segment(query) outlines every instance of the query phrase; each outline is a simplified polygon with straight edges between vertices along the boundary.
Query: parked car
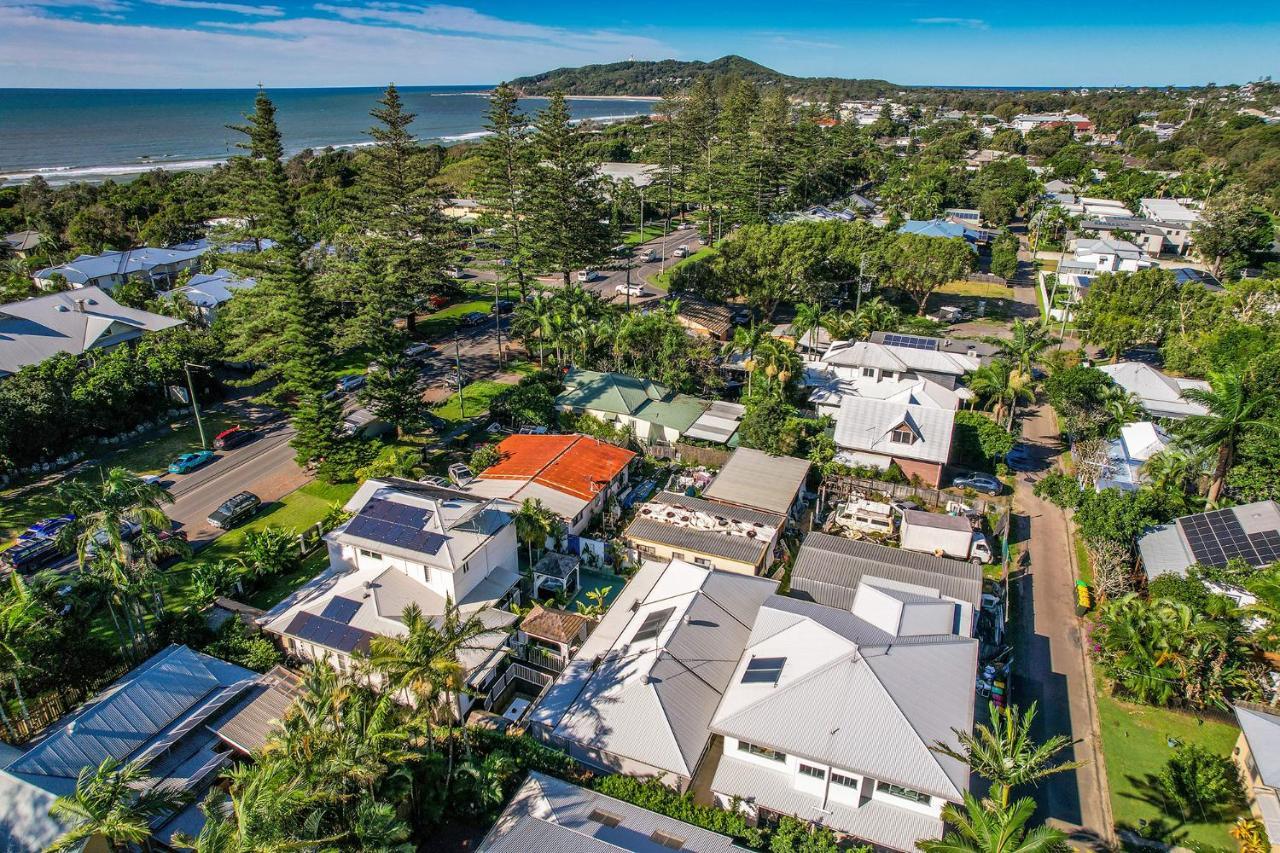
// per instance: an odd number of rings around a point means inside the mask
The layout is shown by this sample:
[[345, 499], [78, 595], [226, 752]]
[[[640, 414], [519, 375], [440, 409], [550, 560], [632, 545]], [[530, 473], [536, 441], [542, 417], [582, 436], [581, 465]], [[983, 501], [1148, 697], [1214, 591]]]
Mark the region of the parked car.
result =
[[403, 355], [408, 358], [413, 359], [423, 357], [433, 352], [433, 347], [430, 343], [424, 342], [417, 342], [406, 347], [403, 351]]
[[38, 570], [61, 558], [63, 552], [53, 538], [38, 538], [22, 542], [0, 553], [0, 565], [10, 570], [25, 574]]
[[638, 259], [643, 263], [651, 263], [659, 260], [659, 255], [653, 248], [649, 248], [642, 251], [638, 254]]
[[976, 491], [991, 495], [999, 495], [1003, 489], [1003, 485], [994, 475], [978, 472], [958, 475], [952, 482], [953, 487], [972, 489]]
[[700, 246], [706, 246], [708, 243], [708, 239], [706, 235], [699, 235], [697, 241]]
[[418, 307], [424, 307], [431, 311], [437, 311], [442, 309], [448, 305], [451, 300], [446, 296], [438, 294], [434, 294], [425, 297], [418, 300]]
[[465, 277], [467, 274], [464, 268], [460, 266], [453, 266], [445, 269], [445, 274], [449, 277], [457, 279]]
[[588, 268], [577, 272], [577, 281], [583, 283], [594, 281], [599, 275], [597, 271], [590, 268]]
[[364, 386], [366, 382], [366, 377], [361, 374], [355, 374], [340, 377], [335, 384], [335, 391], [342, 393], [349, 393], [358, 390]]
[[688, 246], [682, 245], [675, 248], [672, 253], [674, 258], [684, 258], [688, 256], [689, 253]]
[[624, 244], [615, 245], [611, 250], [611, 254], [615, 257], [620, 258], [625, 258], [629, 256], [630, 252], [629, 247]]
[[184, 474], [189, 473], [212, 461], [216, 454], [208, 449], [179, 455], [168, 467], [168, 472], [172, 474]]
[[214, 438], [213, 447], [217, 450], [227, 450], [248, 443], [258, 435], [254, 429], [240, 425], [236, 425], [220, 433]]
[[460, 317], [459, 321], [463, 326], [472, 327], [484, 324], [489, 318], [487, 314], [477, 311], [470, 312]]
[[514, 310], [515, 302], [509, 299], [497, 299], [494, 303], [491, 309], [491, 313], [504, 314], [509, 314]]
[[616, 286], [615, 293], [620, 296], [624, 296], [629, 295], [635, 297], [641, 297], [645, 295], [645, 290], [641, 285], [636, 283], [630, 284], [623, 283]]
[[61, 529], [75, 520], [76, 516], [72, 514], [67, 514], [55, 517], [43, 519], [33, 524], [17, 536], [18, 542], [29, 541], [39, 539], [54, 539]]
[[158, 566], [173, 560], [187, 553], [187, 535], [185, 531], [177, 530], [167, 530], [159, 533], [156, 537], [156, 543], [148, 551], [148, 555], [153, 563]]
[[261, 506], [261, 501], [257, 496], [250, 492], [245, 491], [238, 494], [222, 503], [208, 518], [208, 523], [215, 527], [225, 530], [229, 529], [255, 514]]
[[1016, 471], [1026, 471], [1031, 469], [1035, 463], [1035, 459], [1029, 446], [1024, 444], [1016, 444], [1007, 455], [1005, 459], [1006, 464], [1012, 469]]

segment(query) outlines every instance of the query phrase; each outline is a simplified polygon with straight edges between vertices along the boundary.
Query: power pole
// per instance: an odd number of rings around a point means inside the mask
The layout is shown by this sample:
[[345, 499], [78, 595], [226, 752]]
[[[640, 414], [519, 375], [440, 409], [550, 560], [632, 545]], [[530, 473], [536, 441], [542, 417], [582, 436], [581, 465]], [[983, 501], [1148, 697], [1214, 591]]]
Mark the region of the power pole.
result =
[[465, 419], [465, 400], [463, 392], [462, 376], [462, 372], [460, 360], [460, 347], [459, 340], [456, 329], [454, 333], [455, 353], [455, 373], [460, 412], [460, 420]]
[[494, 304], [495, 328], [497, 343], [497, 349], [498, 365], [501, 369], [503, 361], [502, 341], [501, 318], [501, 310], [499, 304], [501, 300], [500, 291], [500, 280], [495, 278], [495, 299]]
[[202, 449], [207, 450], [208, 446], [200, 412], [189, 368], [194, 367], [208, 370], [207, 366], [183, 362], [183, 368], [186, 376], [193, 412], [197, 425], [202, 447]]

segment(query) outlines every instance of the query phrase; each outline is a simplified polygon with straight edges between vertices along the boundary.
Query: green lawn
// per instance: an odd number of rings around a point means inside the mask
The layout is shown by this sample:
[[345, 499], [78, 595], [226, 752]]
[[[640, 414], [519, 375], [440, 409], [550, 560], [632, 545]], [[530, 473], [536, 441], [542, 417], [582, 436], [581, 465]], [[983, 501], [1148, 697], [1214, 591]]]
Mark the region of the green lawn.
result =
[[[139, 474], [162, 472], [174, 458], [182, 453], [200, 449], [199, 432], [192, 420], [174, 428], [168, 428], [147, 441], [119, 450], [99, 449], [98, 463], [77, 474], [74, 479], [98, 478], [106, 468], [123, 467]], [[57, 500], [54, 485], [25, 489], [16, 489], [0, 492], [0, 544], [0, 548], [7, 547], [14, 536], [35, 521], [63, 512]], [[219, 412], [210, 412], [203, 415], [206, 438], [211, 442], [216, 434], [237, 421], [232, 416]]]
[[[488, 411], [489, 404], [495, 396], [511, 386], [511, 383], [495, 380], [482, 380], [465, 385], [461, 394], [455, 393], [432, 409], [432, 413], [446, 421], [459, 422], [472, 419]], [[524, 375], [536, 371], [535, 366], [527, 362], [513, 362], [506, 366], [507, 371]]]
[[643, 230], [638, 230], [632, 231], [626, 234], [623, 241], [625, 245], [636, 245], [663, 235], [663, 227], [659, 224], [646, 224]]
[[1098, 707], [1103, 749], [1114, 817], [1117, 826], [1141, 832], [1155, 821], [1162, 820], [1174, 828], [1176, 843], [1185, 847], [1235, 850], [1237, 845], [1228, 833], [1231, 820], [1218, 824], [1190, 823], [1179, 825], [1176, 819], [1164, 815], [1159, 804], [1159, 794], [1153, 787], [1154, 777], [1159, 773], [1173, 753], [1168, 738], [1184, 743], [1198, 743], [1223, 756], [1230, 756], [1238, 735], [1236, 727], [1164, 709], [1129, 704], [1107, 695], [1103, 686], [1098, 685]]
[[431, 315], [425, 319], [418, 319], [415, 330], [415, 338], [422, 340], [437, 340], [451, 335], [458, 326], [460, 317], [471, 312], [489, 313], [493, 304], [493, 298], [482, 298], [454, 304]]
[[1034, 288], [1042, 321], [1049, 322], [1049, 317], [1042, 288], [1038, 282]]

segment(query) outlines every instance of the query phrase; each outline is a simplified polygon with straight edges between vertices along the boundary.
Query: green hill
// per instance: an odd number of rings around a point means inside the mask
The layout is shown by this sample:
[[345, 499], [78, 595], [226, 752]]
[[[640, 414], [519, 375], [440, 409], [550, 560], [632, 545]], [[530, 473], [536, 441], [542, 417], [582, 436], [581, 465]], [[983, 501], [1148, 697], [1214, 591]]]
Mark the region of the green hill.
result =
[[842, 97], [873, 97], [901, 89], [884, 80], [855, 80], [836, 78], [803, 78], [786, 75], [739, 56], [729, 55], [709, 62], [671, 60], [649, 61], [630, 61], [573, 68], [562, 68], [512, 80], [510, 84], [526, 95], [545, 95], [558, 90], [571, 95], [611, 95], [660, 96], [687, 89], [696, 79], [705, 79], [717, 90], [722, 89], [732, 80], [743, 79], [763, 85], [782, 85], [789, 93], [821, 98], [837, 93]]

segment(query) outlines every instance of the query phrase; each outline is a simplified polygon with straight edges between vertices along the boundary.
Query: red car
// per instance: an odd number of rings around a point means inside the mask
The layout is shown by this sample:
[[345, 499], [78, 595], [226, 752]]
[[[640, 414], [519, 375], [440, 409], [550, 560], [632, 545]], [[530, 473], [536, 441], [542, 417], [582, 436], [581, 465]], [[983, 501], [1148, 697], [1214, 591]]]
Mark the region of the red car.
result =
[[214, 438], [213, 447], [217, 450], [225, 450], [233, 448], [250, 441], [256, 435], [252, 429], [237, 425], [221, 432]]

